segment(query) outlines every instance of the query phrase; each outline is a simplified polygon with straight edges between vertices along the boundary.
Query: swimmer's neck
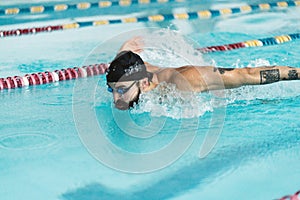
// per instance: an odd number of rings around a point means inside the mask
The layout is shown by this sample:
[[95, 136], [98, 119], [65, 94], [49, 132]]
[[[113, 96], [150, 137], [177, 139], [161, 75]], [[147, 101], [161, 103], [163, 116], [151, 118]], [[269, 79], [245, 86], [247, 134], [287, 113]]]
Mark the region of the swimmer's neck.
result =
[[147, 87], [143, 88], [143, 92], [147, 92], [152, 90], [157, 87], [157, 86], [159, 83], [157, 76], [154, 72], [153, 75], [153, 76], [151, 81], [149, 81], [149, 85]]
[[145, 63], [148, 72], [149, 72], [153, 74], [153, 76], [150, 82], [149, 81], [149, 85], [145, 88], [144, 89], [145, 92], [152, 90], [158, 86], [161, 82], [165, 82], [169, 83], [174, 73], [174, 69], [172, 68], [163, 68], [152, 65], [148, 63]]

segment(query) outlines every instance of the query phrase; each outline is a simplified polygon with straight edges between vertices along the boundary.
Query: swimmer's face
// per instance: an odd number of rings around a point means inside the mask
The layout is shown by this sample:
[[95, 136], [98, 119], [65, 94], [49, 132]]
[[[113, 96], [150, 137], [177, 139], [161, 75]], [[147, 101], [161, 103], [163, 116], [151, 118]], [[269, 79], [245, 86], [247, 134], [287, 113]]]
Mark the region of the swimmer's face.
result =
[[113, 95], [115, 107], [121, 110], [126, 110], [130, 108], [131, 107], [133, 107], [134, 103], [138, 103], [139, 96], [141, 92], [140, 88], [139, 87], [139, 81], [126, 81], [122, 82], [109, 82], [107, 83], [108, 87], [108, 91], [113, 93]]

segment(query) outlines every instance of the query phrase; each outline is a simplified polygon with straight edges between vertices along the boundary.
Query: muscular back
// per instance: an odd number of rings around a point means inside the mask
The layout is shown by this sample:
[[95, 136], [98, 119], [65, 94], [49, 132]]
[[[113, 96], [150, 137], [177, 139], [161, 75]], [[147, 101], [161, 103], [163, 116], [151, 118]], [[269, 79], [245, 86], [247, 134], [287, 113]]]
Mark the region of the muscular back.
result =
[[170, 68], [164, 69], [157, 73], [160, 82], [164, 81], [168, 83], [172, 83], [176, 85], [179, 90], [187, 91], [200, 92], [201, 92], [214, 89], [219, 89], [224, 88], [223, 85], [223, 80], [218, 71], [216, 71], [214, 67], [206, 66], [182, 66], [184, 67], [174, 68]]

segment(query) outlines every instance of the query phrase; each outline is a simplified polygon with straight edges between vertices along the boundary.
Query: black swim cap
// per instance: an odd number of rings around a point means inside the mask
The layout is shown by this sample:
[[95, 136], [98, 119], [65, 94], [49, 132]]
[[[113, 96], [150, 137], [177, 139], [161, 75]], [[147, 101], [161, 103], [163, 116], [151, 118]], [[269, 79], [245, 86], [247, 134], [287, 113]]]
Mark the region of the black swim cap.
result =
[[136, 54], [131, 51], [121, 51], [115, 58], [111, 63], [106, 75], [107, 82], [129, 81], [141, 80], [142, 79], [149, 76], [144, 63], [140, 56]]

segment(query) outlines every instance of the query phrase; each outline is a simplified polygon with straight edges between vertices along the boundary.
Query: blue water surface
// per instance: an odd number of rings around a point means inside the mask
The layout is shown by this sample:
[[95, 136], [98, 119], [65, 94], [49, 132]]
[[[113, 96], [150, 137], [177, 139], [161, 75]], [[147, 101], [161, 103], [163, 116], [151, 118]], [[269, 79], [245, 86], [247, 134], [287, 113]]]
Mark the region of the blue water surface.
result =
[[[147, 131], [157, 133], [153, 137], [145, 139], [136, 138], [128, 135], [117, 125], [118, 112], [113, 108], [111, 95], [106, 91], [105, 76], [101, 76], [24, 88], [1, 91], [0, 138], [0, 199], [61, 199], [65, 200], [120, 199], [250, 199], [276, 199], [299, 190], [300, 168], [300, 123], [299, 119], [300, 83], [296, 81], [277, 83], [271, 85], [244, 87], [239, 89], [227, 91], [225, 97], [218, 98], [216, 94], [204, 94], [200, 96], [204, 103], [197, 104], [202, 113], [190, 118], [178, 118], [174, 109], [170, 108], [169, 112], [170, 116], [157, 116], [158, 111], [152, 112], [136, 109], [129, 113], [132, 121], [141, 127], [145, 127], [153, 120], [165, 122], [159, 131], [156, 126], [147, 127]], [[94, 63], [107, 63], [112, 59], [122, 43], [118, 35], [143, 28], [167, 28], [177, 31], [200, 47], [218, 45], [299, 32], [299, 7], [265, 12], [258, 12], [224, 18], [220, 17], [209, 20], [173, 21], [153, 23], [120, 24], [17, 37], [1, 38], [0, 77], [12, 76], [84, 65]], [[195, 134], [194, 140], [187, 149], [175, 162], [156, 171], [138, 174], [126, 173], [113, 169], [97, 160], [81, 139], [78, 127], [81, 122], [76, 121], [74, 108], [87, 102], [100, 127], [104, 130], [106, 138], [119, 148], [127, 152], [142, 153], [158, 151], [172, 142], [179, 131], [183, 131], [186, 135]], [[295, 40], [281, 45], [236, 50], [202, 55], [206, 64], [225, 67], [254, 67], [262, 65], [283, 65], [300, 67], [299, 48], [299, 41]], [[137, 14], [175, 11], [184, 7], [188, 10], [207, 8], [218, 8], [242, 5], [247, 2], [218, 1], [213, 4], [207, 1], [202, 4], [192, 1], [185, 4], [172, 3], [161, 5], [154, 5], [148, 10], [144, 7], [138, 6], [134, 8]], [[51, 24], [53, 19], [62, 19], [64, 16], [46, 16], [43, 20], [36, 15], [37, 21], [31, 16], [22, 15], [17, 17], [2, 17], [1, 30], [19, 27], [31, 27], [37, 24]], [[212, 151], [203, 158], [199, 158], [199, 152], [209, 131], [214, 129], [219, 129], [220, 135]], [[132, 10], [114, 8], [114, 10], [101, 13], [101, 17], [110, 14], [114, 17], [129, 14]], [[216, 124], [212, 123], [218, 113], [223, 113], [222, 120]], [[17, 2], [7, 1], [3, 7], [22, 5]], [[94, 89], [93, 98], [87, 101], [88, 91]], [[72, 13], [73, 18], [83, 18], [85, 14]], [[86, 89], [74, 92], [79, 85], [87, 85]], [[186, 120], [194, 123], [188, 127], [184, 126]], [[81, 121], [87, 126], [92, 125], [87, 121]], [[176, 64], [170, 60], [162, 63]], [[34, 5], [45, 2], [37, 1]], [[162, 60], [162, 55], [155, 55]]]

